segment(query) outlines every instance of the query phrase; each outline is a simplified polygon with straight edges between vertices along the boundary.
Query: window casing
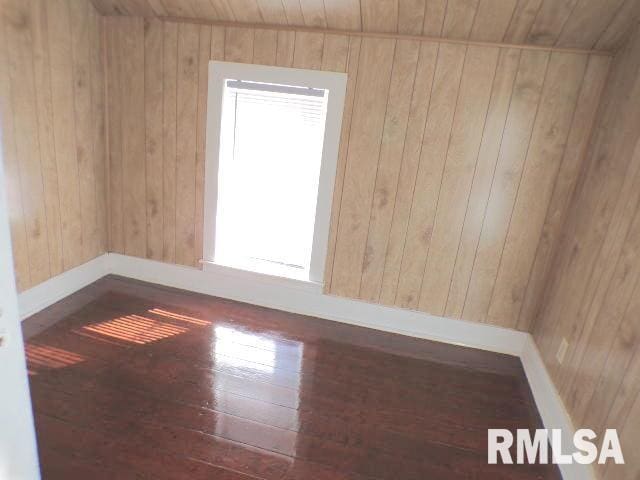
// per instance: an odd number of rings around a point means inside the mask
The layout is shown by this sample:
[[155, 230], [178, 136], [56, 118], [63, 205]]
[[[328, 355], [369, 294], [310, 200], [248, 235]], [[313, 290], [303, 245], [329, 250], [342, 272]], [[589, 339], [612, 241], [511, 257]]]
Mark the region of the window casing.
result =
[[[328, 240], [331, 208], [347, 74], [211, 61], [209, 67], [208, 116], [207, 121], [203, 263], [205, 268], [218, 265], [322, 284]], [[311, 241], [310, 253], [297, 248], [294, 239], [285, 239], [280, 250], [269, 226], [269, 211], [279, 211], [278, 204], [297, 222], [306, 226], [292, 230], [306, 242]], [[261, 141], [264, 148], [269, 136], [278, 138], [286, 154], [274, 160], [258, 158]], [[290, 104], [274, 111], [285, 129], [274, 131], [274, 125], [258, 124], [256, 120], [263, 108], [282, 106], [282, 102]], [[291, 161], [301, 152], [300, 136], [311, 144], [309, 152], [318, 152], [319, 162], [309, 157], [303, 168]], [[268, 198], [271, 183], [276, 183], [286, 175], [286, 181], [301, 183], [296, 195], [296, 184], [285, 182], [279, 190], [292, 189], [288, 194], [299, 199], [280, 198], [275, 194]], [[252, 259], [234, 257], [233, 252], [245, 248], [234, 244], [234, 238], [247, 238]], [[231, 184], [237, 185], [236, 190], [251, 188], [265, 200], [256, 203], [256, 198], [244, 202], [241, 193], [228, 189]], [[273, 215], [273, 229], [286, 232], [286, 217]], [[233, 135], [248, 135], [255, 135], [255, 142], [241, 142]], [[249, 225], [241, 225], [233, 220], [237, 212], [244, 218], [250, 219]], [[250, 180], [246, 186], [241, 182], [242, 168]], [[259, 235], [264, 242], [264, 250], [254, 241]], [[261, 249], [276, 258], [261, 258]], [[317, 194], [309, 192], [317, 182]], [[319, 116], [325, 116], [325, 121], [319, 124]], [[282, 141], [293, 136], [292, 141]]]

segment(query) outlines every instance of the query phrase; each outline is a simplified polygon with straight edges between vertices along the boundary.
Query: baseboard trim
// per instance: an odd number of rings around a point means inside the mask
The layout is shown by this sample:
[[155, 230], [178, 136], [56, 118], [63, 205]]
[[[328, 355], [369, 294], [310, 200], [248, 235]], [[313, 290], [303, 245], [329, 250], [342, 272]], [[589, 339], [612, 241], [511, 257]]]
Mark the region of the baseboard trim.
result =
[[107, 265], [108, 254], [104, 254], [70, 270], [64, 272], [41, 283], [23, 292], [18, 295], [19, 310], [21, 321], [67, 296], [83, 288], [109, 273]]
[[[490, 325], [435, 316], [420, 312], [390, 307], [324, 294], [320, 285], [258, 274], [252, 274], [225, 267], [215, 267], [204, 270], [111, 253], [101, 256], [19, 294], [20, 318], [26, 318], [108, 274], [113, 274], [148, 282], [291, 312], [404, 335], [512, 355], [520, 357], [545, 428], [562, 428], [567, 441], [572, 438], [574, 430], [572, 422], [554, 385], [531, 335], [527, 333]], [[560, 466], [564, 480], [595, 480], [591, 466], [572, 464]]]
[[[532, 336], [529, 334], [520, 357], [537, 407], [545, 428], [550, 429], [561, 429], [563, 434], [562, 438], [563, 452], [570, 452], [574, 450], [572, 440], [575, 430], [573, 423], [555, 386], [541, 356]], [[559, 465], [563, 480], [596, 480], [595, 474], [591, 465], [574, 464]]]
[[115, 254], [109, 254], [109, 270], [115, 274], [150, 282], [291, 312], [298, 313], [399, 334], [519, 356], [527, 337], [526, 333], [485, 324], [444, 318], [418, 312], [389, 307], [323, 294], [320, 285], [263, 275], [248, 274], [229, 268], [219, 267], [212, 271], [208, 271]]

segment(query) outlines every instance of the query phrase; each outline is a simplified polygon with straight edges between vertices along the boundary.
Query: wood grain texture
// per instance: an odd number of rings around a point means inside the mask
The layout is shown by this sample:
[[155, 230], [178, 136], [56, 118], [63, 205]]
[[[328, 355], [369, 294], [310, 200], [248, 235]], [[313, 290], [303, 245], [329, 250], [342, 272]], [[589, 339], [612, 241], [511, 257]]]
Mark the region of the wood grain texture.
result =
[[379, 297], [382, 303], [393, 305], [396, 297], [396, 291], [399, 279], [401, 262], [405, 243], [405, 238], [411, 210], [405, 206], [410, 205], [415, 189], [415, 180], [419, 166], [426, 121], [430, 102], [435, 71], [440, 45], [423, 43], [421, 45], [413, 91], [407, 128], [405, 135], [404, 145], [390, 231], [387, 245]]
[[[476, 252], [464, 304], [462, 318], [480, 321], [486, 321], [505, 240], [508, 234], [511, 216], [519, 185], [539, 104], [550, 54], [537, 52], [522, 52], [505, 125], [503, 132], [491, 188]], [[524, 242], [532, 240], [523, 238]]]
[[[7, 47], [9, 54], [9, 75], [11, 83], [11, 94], [16, 152], [19, 163], [20, 174], [19, 179], [27, 233], [27, 247], [30, 269], [30, 277], [34, 283], [39, 283], [50, 277], [45, 205], [39, 144], [37, 134], [35, 138], [31, 134], [38, 132], [36, 94], [34, 80], [32, 42], [30, 33], [28, 4], [21, 3], [5, 17], [7, 32]], [[10, 182], [16, 180], [9, 178]]]
[[232, 0], [91, 0], [104, 15], [123, 15], [188, 17], [201, 20], [230, 21], [258, 24], [327, 28], [349, 31], [385, 32], [493, 42], [503, 42], [587, 49], [596, 47], [608, 51], [614, 51], [621, 47], [628, 35], [630, 29], [640, 18], [640, 8], [637, 0]]
[[[335, 187], [325, 275], [325, 292], [455, 317], [527, 329], [533, 314], [528, 309], [525, 320], [519, 322], [523, 301], [536, 304], [542, 294], [546, 276], [532, 272], [535, 262], [545, 264], [555, 245], [544, 241], [547, 230], [557, 230], [558, 218], [565, 218], [569, 192], [576, 181], [608, 62], [606, 57], [524, 50], [376, 38], [361, 38], [305, 32], [276, 32], [240, 27], [216, 27], [164, 21], [162, 94], [164, 135], [163, 239], [175, 253], [162, 256], [165, 261], [197, 266], [201, 255], [203, 176], [201, 135], [205, 111], [205, 62], [213, 56], [224, 60], [348, 72], [348, 84]], [[116, 206], [126, 192], [114, 191], [111, 200]], [[123, 72], [121, 65], [114, 65], [110, 72]], [[111, 17], [109, 23], [126, 21]], [[147, 190], [145, 205], [153, 193]], [[532, 194], [540, 187], [542, 196]]]
[[[80, 198], [82, 225], [82, 255], [81, 259], [83, 263], [95, 257], [99, 245], [97, 209], [95, 192], [96, 186], [96, 164], [93, 149], [92, 122], [92, 99], [90, 57], [91, 58], [89, 28], [91, 24], [89, 20], [89, 10], [92, 6], [86, 1], [72, 1], [70, 5], [70, 18], [72, 45], [74, 97], [76, 133], [76, 150], [80, 190]], [[103, 95], [100, 91], [95, 95]]]
[[[197, 143], [198, 99], [199, 53], [200, 43], [199, 26], [186, 24], [178, 26], [177, 99], [176, 192], [176, 224], [175, 228], [176, 248], [176, 264], [195, 265], [201, 252], [196, 253], [195, 248], [196, 162]], [[206, 41], [202, 48], [210, 48], [210, 41]]]
[[468, 286], [475, 259], [476, 251], [481, 233], [485, 211], [490, 193], [499, 152], [521, 54], [520, 50], [501, 50], [495, 75], [481, 143], [479, 148], [477, 161], [455, 263], [453, 270], [444, 313], [448, 318], [460, 318], [463, 310]]
[[162, 122], [163, 102], [163, 78], [162, 74], [163, 64], [162, 54], [163, 48], [162, 22], [151, 19], [144, 19], [144, 60], [145, 64], [144, 77], [145, 123], [145, 146], [146, 218], [146, 257], [162, 261], [163, 243], [163, 154], [162, 148], [163, 140], [163, 126]]
[[368, 224], [366, 219], [371, 206], [375, 181], [376, 169], [366, 167], [372, 158], [378, 159], [385, 118], [395, 45], [394, 41], [366, 39], [362, 41], [358, 72], [358, 84], [361, 88], [356, 87], [352, 122], [346, 164], [345, 179], [342, 191], [341, 209], [337, 229], [337, 245], [345, 245], [336, 249], [332, 282], [332, 293], [355, 297], [359, 294], [360, 274], [364, 258]]
[[351, 38], [349, 41], [349, 48], [346, 71], [347, 75], [347, 83], [345, 95], [345, 102], [343, 113], [342, 128], [336, 170], [336, 177], [333, 194], [328, 248], [324, 276], [325, 280], [324, 291], [326, 293], [330, 292], [331, 288], [332, 272], [335, 259], [335, 248], [339, 215], [342, 198], [350, 132], [353, 114], [353, 110], [357, 81], [361, 40], [360, 38]]
[[399, 41], [396, 46], [384, 128], [382, 136], [370, 217], [368, 227], [367, 243], [363, 260], [360, 290], [360, 297], [372, 301], [377, 301], [383, 274], [388, 240], [388, 235], [391, 225], [401, 164], [398, 160], [402, 156], [405, 145], [405, 135], [409, 118], [411, 99], [414, 88], [420, 46], [418, 42]]
[[537, 428], [541, 422], [519, 360], [515, 357], [370, 330], [108, 276], [23, 322], [43, 479], [58, 480], [73, 478], [141, 478], [195, 480], [374, 480], [419, 479], [458, 480], [472, 477], [517, 480], [560, 479], [559, 469], [553, 465], [486, 465], [486, 429], [497, 423], [509, 428]]
[[[175, 228], [176, 220], [176, 154], [177, 112], [178, 24], [163, 23], [163, 116], [162, 120], [163, 124], [163, 260], [167, 262], [175, 262], [176, 248]], [[108, 68], [118, 71], [118, 59], [114, 58]], [[111, 201], [117, 203], [112, 191], [111, 193]], [[114, 106], [110, 97], [110, 109]]]
[[523, 238], [541, 238], [543, 227], [555, 181], [557, 177], [577, 103], [578, 96], [585, 70], [587, 58], [554, 53], [550, 58], [545, 85], [541, 98], [514, 207], [494, 288], [488, 319], [492, 323], [515, 327], [524, 297], [537, 246], [534, 242], [522, 242]]
[[[550, 268], [544, 300], [533, 323], [533, 334], [550, 372], [574, 422], [601, 433], [605, 428], [617, 428], [623, 442], [631, 446], [640, 438], [637, 426], [640, 422], [640, 412], [637, 407], [640, 392], [638, 324], [640, 287], [640, 116], [640, 30], [636, 29], [631, 41], [615, 58], [604, 91], [595, 129], [587, 150], [585, 169], [575, 189], [560, 236], [561, 240]], [[599, 478], [629, 480], [635, 478], [640, 470], [640, 458], [627, 446], [626, 465], [598, 467]], [[556, 360], [556, 353], [562, 339], [566, 339], [569, 346], [562, 365]], [[583, 85], [591, 89], [599, 87]]]
[[432, 236], [420, 292], [419, 308], [441, 316], [444, 312], [465, 217], [472, 181], [475, 173], [479, 149], [482, 138], [498, 57], [498, 49], [468, 47], [456, 104], [456, 109], [437, 203]]
[[409, 206], [396, 205], [397, 209], [409, 207], [409, 218], [400, 266], [400, 273], [395, 298], [395, 304], [405, 308], [418, 309], [421, 287], [433, 231], [433, 226], [446, 158], [451, 136], [451, 129], [455, 113], [462, 74], [467, 48], [463, 46], [441, 44], [439, 49], [430, 102], [422, 143], [419, 163], [414, 182], [413, 197]]
[[128, 255], [146, 255], [147, 250], [146, 207], [145, 122], [144, 80], [145, 76], [144, 27], [144, 19], [137, 17], [132, 17], [125, 20], [122, 38], [122, 47], [123, 59], [121, 67], [122, 77], [121, 105], [122, 159], [123, 217], [124, 253]]
[[7, 0], [0, 7], [3, 50], [2, 97], [3, 152], [6, 164], [15, 267], [19, 289], [23, 290], [95, 257], [106, 250], [106, 164], [105, 106], [103, 24], [93, 6], [86, 0], [25, 1]]

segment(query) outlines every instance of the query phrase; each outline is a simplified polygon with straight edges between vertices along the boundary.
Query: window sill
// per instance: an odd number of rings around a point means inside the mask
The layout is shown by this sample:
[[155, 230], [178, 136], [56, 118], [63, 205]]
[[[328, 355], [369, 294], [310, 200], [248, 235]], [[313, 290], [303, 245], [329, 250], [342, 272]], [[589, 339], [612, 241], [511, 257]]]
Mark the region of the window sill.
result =
[[[278, 284], [292, 288], [297, 288], [314, 293], [322, 294], [323, 288], [323, 284], [308, 279], [308, 272], [303, 272], [298, 269], [285, 267], [281, 268], [265, 268], [261, 265], [257, 265], [253, 263], [242, 265], [231, 265], [209, 261], [201, 260], [203, 271], [218, 274], [229, 275], [249, 281], [258, 281], [263, 283]], [[293, 277], [297, 274], [298, 278]], [[293, 276], [285, 275], [287, 273]]]

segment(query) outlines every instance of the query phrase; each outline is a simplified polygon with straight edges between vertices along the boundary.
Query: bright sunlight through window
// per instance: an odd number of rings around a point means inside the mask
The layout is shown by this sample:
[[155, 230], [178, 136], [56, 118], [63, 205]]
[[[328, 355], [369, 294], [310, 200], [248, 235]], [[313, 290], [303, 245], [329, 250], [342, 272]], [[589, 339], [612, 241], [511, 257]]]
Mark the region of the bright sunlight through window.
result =
[[216, 263], [286, 276], [307, 278], [310, 265], [328, 93], [324, 90], [243, 81], [227, 80], [224, 88], [222, 114], [215, 259]]
[[254, 272], [308, 282], [317, 285], [322, 283], [328, 241], [331, 210], [347, 74], [333, 72], [211, 61], [209, 67], [205, 185], [203, 260], [205, 271], [228, 267], [245, 271], [240, 275], [249, 275]]

